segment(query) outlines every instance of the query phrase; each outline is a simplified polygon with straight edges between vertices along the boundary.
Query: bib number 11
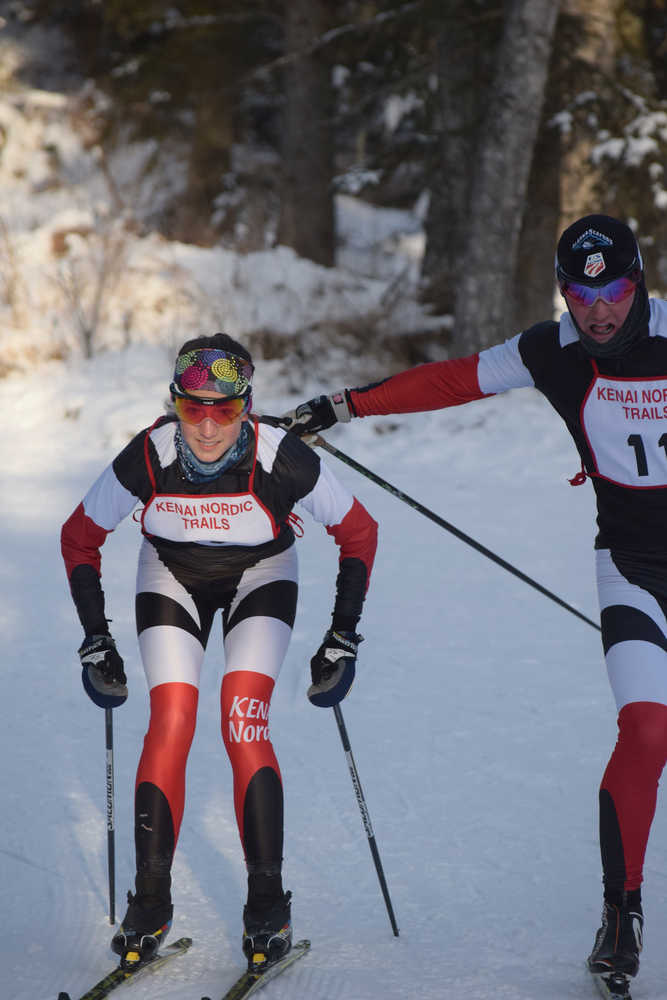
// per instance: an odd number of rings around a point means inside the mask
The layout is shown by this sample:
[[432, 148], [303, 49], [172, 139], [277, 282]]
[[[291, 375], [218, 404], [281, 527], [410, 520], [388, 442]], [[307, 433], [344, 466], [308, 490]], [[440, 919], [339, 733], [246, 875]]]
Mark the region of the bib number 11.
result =
[[[627, 439], [627, 444], [634, 449], [637, 466], [637, 472], [640, 477], [649, 475], [647, 456], [645, 446], [641, 435], [637, 434], [630, 434]], [[658, 443], [659, 447], [663, 448], [667, 458], [667, 433], [663, 433], [659, 439]]]

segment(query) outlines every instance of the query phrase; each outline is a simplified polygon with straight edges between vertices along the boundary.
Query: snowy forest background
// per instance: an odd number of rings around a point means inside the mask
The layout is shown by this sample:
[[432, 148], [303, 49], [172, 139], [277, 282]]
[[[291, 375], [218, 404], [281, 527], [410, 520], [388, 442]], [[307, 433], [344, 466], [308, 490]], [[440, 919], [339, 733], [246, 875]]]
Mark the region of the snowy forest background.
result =
[[[558, 310], [551, 268], [558, 230], [582, 212], [605, 210], [633, 222], [641, 238], [652, 292], [667, 292], [667, 14], [664, 0], [345, 2], [177, 3], [0, 0], [0, 376], [5, 424], [0, 440], [2, 541], [0, 623], [3, 652], [1, 883], [4, 891], [1, 995], [9, 1000], [52, 1000], [62, 988], [75, 997], [112, 967], [107, 901], [103, 716], [83, 695], [76, 651], [81, 638], [59, 554], [59, 528], [101, 469], [162, 408], [176, 347], [195, 333], [225, 329], [248, 345], [258, 363], [255, 398], [259, 412], [275, 412], [324, 390], [362, 383], [405, 366], [495, 342]], [[401, 932], [391, 935], [333, 718], [306, 702], [308, 663], [327, 622], [336, 567], [331, 539], [309, 521], [299, 545], [302, 584], [295, 633], [272, 704], [271, 729], [286, 787], [286, 884], [294, 893], [295, 934], [313, 938], [312, 954], [265, 992], [277, 1000], [309, 995], [314, 1000], [456, 1000], [561, 1000], [593, 993], [583, 963], [598, 925], [601, 895], [595, 793], [616, 732], [598, 633], [331, 457], [331, 465], [380, 522], [380, 546], [364, 615], [357, 681], [343, 707]], [[448, 411], [356, 421], [327, 434], [334, 443], [595, 619], [593, 491], [567, 483], [580, 466], [565, 429], [537, 392], [524, 390]], [[240, 924], [245, 876], [231, 807], [231, 777], [219, 736], [220, 649], [212, 639], [205, 667], [198, 727], [188, 770], [188, 804], [174, 870], [175, 936], [192, 935], [194, 947], [171, 971], [131, 987], [137, 1000], [217, 997], [241, 969]], [[146, 723], [147, 698], [133, 630], [133, 582], [139, 530], [129, 517], [104, 546], [103, 575], [114, 632], [128, 669], [130, 699], [115, 715], [117, 900], [120, 910], [133, 873], [132, 783]], [[667, 811], [661, 798], [646, 864], [646, 944], [635, 1000], [664, 994], [667, 923]]]
[[[629, 220], [641, 234], [650, 285], [655, 292], [667, 289], [667, 10], [664, 0], [418, 0], [377, 3], [366, 0], [257, 0], [219, 3], [191, 0], [170, 6], [143, 0], [80, 0], [61, 6], [42, 0], [1, 0], [0, 5], [0, 175], [4, 197], [0, 212], [0, 307], [5, 365], [21, 365], [26, 342], [39, 340], [41, 355], [62, 356], [140, 341], [159, 315], [163, 338], [174, 325], [226, 326], [266, 357], [284, 356], [290, 369], [319, 358], [332, 340], [340, 349], [393, 367], [493, 344], [553, 311], [553, 246], [560, 230], [581, 213], [602, 210]], [[303, 301], [275, 273], [267, 286], [263, 253], [278, 248], [319, 267], [322, 288], [337, 285], [349, 299], [344, 308]], [[289, 299], [290, 324], [278, 329], [259, 302], [253, 316], [234, 315], [234, 283], [252, 280], [259, 296]], [[354, 246], [348, 226], [350, 212], [366, 211], [365, 231], [378, 248], [371, 267]], [[205, 253], [217, 261], [218, 281], [202, 282], [193, 263]], [[165, 276], [163, 263], [186, 246], [191, 253]], [[378, 221], [378, 207], [393, 213], [392, 231]], [[359, 291], [376, 280], [371, 309]], [[38, 258], [41, 281], [30, 271]], [[40, 290], [49, 284], [48, 308]]]

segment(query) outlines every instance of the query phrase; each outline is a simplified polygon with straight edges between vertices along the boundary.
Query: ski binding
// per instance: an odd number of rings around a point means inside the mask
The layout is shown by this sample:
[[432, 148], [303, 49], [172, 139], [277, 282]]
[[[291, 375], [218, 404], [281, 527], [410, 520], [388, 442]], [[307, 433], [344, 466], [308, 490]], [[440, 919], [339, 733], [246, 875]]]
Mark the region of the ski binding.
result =
[[[173, 958], [183, 954], [192, 946], [192, 938], [183, 937], [167, 946], [152, 957], [132, 968], [126, 968], [120, 965], [84, 993], [78, 1000], [103, 1000], [115, 989], [127, 982], [137, 980], [143, 973], [153, 972]], [[58, 1000], [71, 1000], [70, 994], [63, 991], [58, 994]]]
[[[289, 952], [281, 959], [271, 965], [262, 973], [247, 971], [243, 973], [223, 996], [220, 1000], [245, 1000], [266, 985], [271, 979], [275, 978], [303, 956], [307, 954], [310, 948], [310, 940], [304, 939], [294, 944]], [[201, 1000], [211, 1000], [207, 996]]]

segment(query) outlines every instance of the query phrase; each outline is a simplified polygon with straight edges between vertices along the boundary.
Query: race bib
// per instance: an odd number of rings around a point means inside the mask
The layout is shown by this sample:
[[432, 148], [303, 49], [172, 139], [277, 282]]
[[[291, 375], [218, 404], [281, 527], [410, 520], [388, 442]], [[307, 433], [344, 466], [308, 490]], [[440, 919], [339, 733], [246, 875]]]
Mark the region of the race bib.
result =
[[273, 520], [252, 493], [234, 495], [208, 495], [202, 496], [180, 495], [156, 495], [145, 508], [142, 527], [147, 534], [178, 542], [219, 543], [246, 545], [258, 545], [275, 538]]
[[667, 378], [623, 379], [597, 375], [582, 406], [582, 425], [599, 475], [615, 483], [631, 487], [667, 487]]

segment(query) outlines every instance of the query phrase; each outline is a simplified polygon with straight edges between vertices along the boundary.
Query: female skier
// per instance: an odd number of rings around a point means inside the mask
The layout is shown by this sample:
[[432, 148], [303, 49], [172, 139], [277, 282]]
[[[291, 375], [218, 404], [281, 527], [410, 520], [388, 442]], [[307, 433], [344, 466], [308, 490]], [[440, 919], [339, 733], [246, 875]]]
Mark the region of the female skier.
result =
[[332, 706], [344, 697], [353, 681], [359, 637], [356, 632], [376, 550], [377, 525], [361, 504], [338, 482], [324, 462], [297, 437], [251, 415], [253, 365], [248, 351], [224, 333], [187, 341], [179, 351], [170, 390], [175, 410], [135, 436], [98, 478], [62, 528], [62, 549], [72, 594], [85, 636], [79, 652], [85, 690], [97, 705], [114, 708], [128, 697], [123, 664], [108, 627], [101, 581], [100, 549], [110, 531], [140, 503], [143, 536], [137, 573], [136, 620], [140, 651], [150, 694], [150, 719], [135, 781], [136, 893], [128, 893], [128, 910], [111, 944], [127, 968], [153, 955], [164, 939], [172, 923], [171, 868], [184, 809], [186, 763], [195, 728], [200, 671], [215, 612], [222, 609], [225, 663], [221, 692], [222, 736], [233, 770], [235, 812], [248, 874], [248, 897], [243, 913], [243, 948], [250, 970], [262, 971], [291, 948], [290, 892], [283, 891], [281, 869], [283, 853], [283, 794], [281, 776], [267, 728], [271, 695], [288, 646], [297, 606], [297, 562], [292, 509], [298, 501], [332, 536], [341, 550], [331, 625], [311, 662], [312, 683], [307, 695], [316, 706]]
[[568, 226], [558, 242], [555, 274], [567, 308], [559, 322], [541, 322], [501, 344], [468, 357], [419, 366], [363, 388], [348, 389], [312, 399], [284, 415], [280, 422], [301, 435], [314, 433], [353, 417], [423, 411], [453, 406], [518, 387], [533, 386], [543, 393], [565, 422], [582, 459], [581, 483], [589, 476], [596, 494], [599, 529], [595, 544], [603, 646], [609, 678], [618, 708], [618, 740], [604, 774], [599, 794], [600, 837], [604, 890], [603, 917], [588, 964], [594, 974], [616, 977], [622, 988], [638, 970], [643, 928], [641, 890], [644, 856], [656, 804], [658, 782], [667, 758], [667, 542], [664, 535], [667, 518], [667, 301], [648, 297], [640, 249], [630, 227], [606, 215], [589, 215]]

